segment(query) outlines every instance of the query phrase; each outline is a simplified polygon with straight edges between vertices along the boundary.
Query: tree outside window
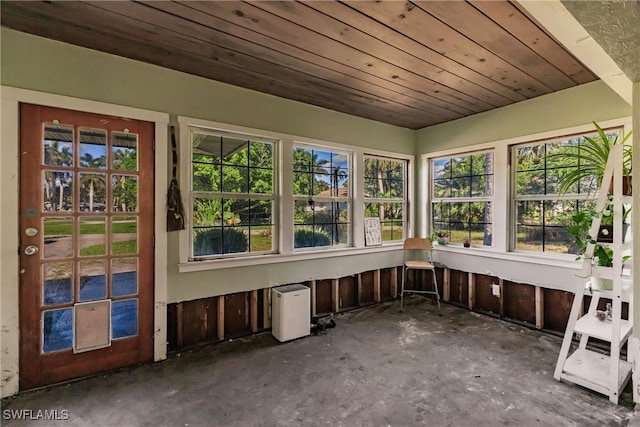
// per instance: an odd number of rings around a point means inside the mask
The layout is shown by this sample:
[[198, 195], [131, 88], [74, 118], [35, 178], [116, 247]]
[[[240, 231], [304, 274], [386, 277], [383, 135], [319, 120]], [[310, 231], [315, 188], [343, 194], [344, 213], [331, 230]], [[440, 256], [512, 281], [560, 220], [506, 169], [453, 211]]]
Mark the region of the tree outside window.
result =
[[346, 246], [350, 244], [350, 211], [351, 195], [349, 183], [350, 175], [350, 155], [343, 152], [326, 151], [310, 147], [294, 146], [293, 153], [294, 242], [294, 249], [330, 246]]
[[448, 233], [450, 243], [457, 243], [462, 244], [464, 239], [469, 239], [472, 245], [483, 246], [492, 246], [492, 208], [494, 177], [493, 152], [482, 152], [448, 157], [436, 158], [431, 160], [432, 179], [431, 196], [432, 230]]
[[[512, 147], [512, 162], [515, 166], [513, 173], [513, 195], [515, 228], [514, 249], [519, 250], [554, 253], [578, 253], [579, 249], [575, 244], [574, 238], [566, 231], [572, 223], [572, 215], [591, 206], [598, 191], [596, 179], [585, 179], [566, 191], [559, 192], [562, 177], [581, 167], [580, 157], [581, 147], [585, 139], [583, 135], [562, 137], [551, 140], [524, 144]], [[573, 153], [569, 156], [562, 156], [561, 153]], [[597, 134], [592, 134], [591, 138], [598, 138]]]
[[380, 221], [383, 242], [398, 241], [404, 239], [406, 227], [405, 221], [406, 199], [406, 185], [407, 161], [373, 156], [365, 156], [364, 160], [365, 212], [365, 217], [377, 217]]
[[190, 201], [192, 222], [191, 229], [192, 254], [194, 258], [214, 257], [247, 253], [270, 253], [276, 251], [274, 209], [274, 142], [241, 135], [211, 132], [195, 128], [191, 132], [192, 159], [191, 164], [191, 186]]

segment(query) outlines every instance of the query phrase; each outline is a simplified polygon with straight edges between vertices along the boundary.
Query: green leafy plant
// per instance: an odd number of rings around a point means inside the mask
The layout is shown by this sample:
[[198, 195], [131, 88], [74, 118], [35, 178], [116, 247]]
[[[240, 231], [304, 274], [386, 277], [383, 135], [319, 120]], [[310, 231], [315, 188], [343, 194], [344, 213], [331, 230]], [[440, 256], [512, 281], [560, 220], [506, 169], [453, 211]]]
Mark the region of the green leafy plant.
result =
[[432, 240], [436, 240], [440, 238], [447, 238], [449, 237], [449, 233], [445, 231], [441, 230], [436, 230], [433, 232], [432, 239]]
[[[574, 237], [578, 256], [575, 260], [580, 260], [586, 251], [588, 244], [595, 244], [592, 258], [592, 264], [601, 267], [613, 267], [613, 251], [611, 248], [598, 244], [596, 240], [589, 234], [592, 220], [599, 215], [591, 206], [578, 212], [571, 217], [572, 222], [567, 230], [570, 235]], [[625, 255], [622, 260], [625, 261], [631, 257]]]
[[207, 229], [196, 234], [194, 240], [194, 256], [203, 256], [221, 254], [246, 252], [248, 249], [248, 239], [246, 234], [241, 228], [226, 227], [224, 231], [220, 228]]
[[301, 226], [296, 228], [294, 235], [294, 247], [299, 248], [310, 247], [327, 246], [331, 245], [332, 238], [330, 234], [323, 228], [319, 226], [313, 226], [310, 225], [306, 226]]
[[[573, 161], [578, 167], [573, 168], [566, 174], [560, 177], [558, 191], [560, 195], [565, 194], [588, 182], [588, 188], [601, 188], [604, 173], [612, 147], [619, 144], [624, 144], [631, 137], [631, 131], [624, 135], [618, 133], [614, 135], [608, 134], [594, 121], [593, 123], [597, 131], [597, 136], [585, 136], [583, 141], [579, 144], [572, 144], [546, 156], [546, 160], [553, 162]], [[632, 172], [632, 146], [625, 144], [623, 152], [623, 176], [631, 177]]]
[[439, 245], [444, 245], [448, 244], [449, 233], [447, 231], [441, 230], [434, 230], [434, 231], [430, 238], [429, 238], [432, 242], [436, 240]]

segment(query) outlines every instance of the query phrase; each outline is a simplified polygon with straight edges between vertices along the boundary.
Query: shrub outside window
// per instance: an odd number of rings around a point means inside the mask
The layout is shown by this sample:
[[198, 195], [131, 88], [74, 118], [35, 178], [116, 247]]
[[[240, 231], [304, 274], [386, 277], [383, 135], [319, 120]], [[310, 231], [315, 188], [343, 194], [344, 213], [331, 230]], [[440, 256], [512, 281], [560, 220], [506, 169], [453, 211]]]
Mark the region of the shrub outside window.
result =
[[197, 128], [190, 128], [191, 158], [191, 188], [190, 197], [191, 219], [191, 243], [192, 257], [196, 259], [253, 253], [271, 253], [276, 251], [274, 209], [274, 141], [244, 135], [213, 131]]
[[[580, 210], [591, 205], [598, 191], [595, 179], [587, 179], [562, 194], [559, 194], [559, 183], [562, 177], [580, 167], [580, 157], [546, 157], [565, 151], [580, 152], [584, 135], [556, 138], [551, 140], [512, 146], [513, 182], [513, 195], [515, 227], [514, 249], [519, 250], [553, 253], [570, 253], [577, 254], [580, 249], [576, 247], [573, 237], [566, 231], [572, 222], [571, 217]], [[586, 136], [597, 138], [596, 134]]]
[[404, 239], [406, 227], [405, 221], [406, 201], [406, 185], [407, 161], [373, 156], [364, 156], [365, 217], [376, 217], [380, 219], [383, 242], [399, 241]]
[[329, 151], [319, 148], [303, 146], [294, 146], [293, 151], [294, 242], [294, 249], [323, 247], [328, 246], [347, 246], [351, 244], [350, 231], [350, 207], [351, 203], [350, 176], [350, 156], [347, 152]]
[[431, 201], [432, 219], [432, 230], [448, 233], [450, 242], [462, 244], [464, 239], [469, 239], [471, 244], [482, 246], [492, 246], [492, 208], [494, 177], [493, 152], [488, 151], [447, 157], [436, 158], [431, 160], [432, 179], [432, 197]]

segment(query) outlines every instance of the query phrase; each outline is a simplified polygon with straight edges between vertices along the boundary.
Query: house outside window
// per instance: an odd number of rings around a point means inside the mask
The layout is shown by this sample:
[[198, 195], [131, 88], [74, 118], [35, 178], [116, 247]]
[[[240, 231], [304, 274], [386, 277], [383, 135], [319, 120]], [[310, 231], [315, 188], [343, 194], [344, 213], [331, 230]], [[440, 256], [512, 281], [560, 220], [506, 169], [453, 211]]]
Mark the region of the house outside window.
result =
[[191, 190], [189, 196], [189, 207], [191, 211], [191, 254], [193, 259], [201, 259], [262, 253], [272, 253], [277, 251], [276, 215], [274, 186], [275, 178], [274, 157], [275, 141], [264, 138], [191, 127], [189, 132], [191, 148]]
[[372, 217], [379, 218], [381, 226], [382, 241], [387, 242], [404, 240], [406, 229], [406, 175], [409, 161], [375, 156], [364, 156], [364, 187], [365, 217]]
[[[567, 150], [580, 152], [585, 135], [575, 135], [513, 146], [511, 150], [513, 169], [513, 205], [515, 233], [512, 243], [514, 250], [554, 253], [570, 253], [577, 254], [579, 249], [574, 242], [574, 238], [566, 231], [571, 224], [571, 217], [580, 210], [591, 205], [598, 192], [595, 180], [585, 180], [562, 194], [558, 192], [561, 177], [580, 167], [580, 158], [546, 157]], [[597, 137], [596, 135], [586, 134], [588, 136]]]
[[492, 246], [492, 237], [493, 217], [492, 208], [494, 181], [494, 157], [492, 151], [487, 151], [436, 158], [431, 160], [432, 181], [431, 196], [432, 230], [446, 232], [451, 243], [462, 244], [464, 239], [469, 239], [471, 244], [475, 246]]
[[351, 232], [350, 227], [351, 219], [351, 156], [349, 152], [331, 150], [319, 147], [300, 145], [294, 145], [293, 150], [293, 188], [294, 210], [294, 249], [345, 246], [351, 245]]

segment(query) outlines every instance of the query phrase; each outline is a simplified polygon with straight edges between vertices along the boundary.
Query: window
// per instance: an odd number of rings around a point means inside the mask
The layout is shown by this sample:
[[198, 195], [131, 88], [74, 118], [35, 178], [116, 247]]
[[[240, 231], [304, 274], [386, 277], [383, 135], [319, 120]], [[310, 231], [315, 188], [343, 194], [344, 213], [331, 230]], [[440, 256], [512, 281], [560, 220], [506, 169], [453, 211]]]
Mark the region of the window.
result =
[[208, 130], [200, 128], [190, 127], [191, 157], [191, 189], [190, 193], [191, 223], [191, 254], [194, 259], [201, 259], [210, 257], [231, 256], [248, 253], [272, 253], [278, 249], [273, 236], [278, 235], [275, 231], [274, 158], [274, 142], [264, 138]]
[[350, 242], [350, 206], [351, 200], [350, 183], [350, 154], [343, 152], [330, 151], [304, 146], [293, 146], [293, 187], [294, 209], [294, 249], [330, 246], [348, 246]]
[[364, 161], [364, 183], [365, 217], [376, 217], [380, 219], [383, 242], [404, 240], [406, 226], [405, 222], [406, 200], [406, 178], [408, 161], [381, 157], [365, 156]]
[[494, 178], [493, 171], [493, 152], [481, 152], [457, 156], [436, 158], [431, 160], [432, 179], [432, 229], [447, 232], [451, 243], [462, 243], [465, 238], [470, 240], [473, 245], [492, 246], [492, 207]]
[[[568, 136], [550, 140], [516, 146], [512, 147], [512, 164], [517, 165], [514, 169], [514, 185], [513, 192], [515, 227], [514, 249], [521, 250], [554, 253], [577, 253], [578, 249], [575, 245], [573, 237], [567, 231], [572, 215], [590, 204], [599, 189], [594, 179], [584, 180], [579, 184], [560, 193], [559, 189], [562, 177], [581, 167], [580, 153], [583, 147], [585, 136]], [[557, 157], [549, 156], [569, 151], [579, 155], [577, 156]], [[596, 134], [586, 136], [598, 138]]]

